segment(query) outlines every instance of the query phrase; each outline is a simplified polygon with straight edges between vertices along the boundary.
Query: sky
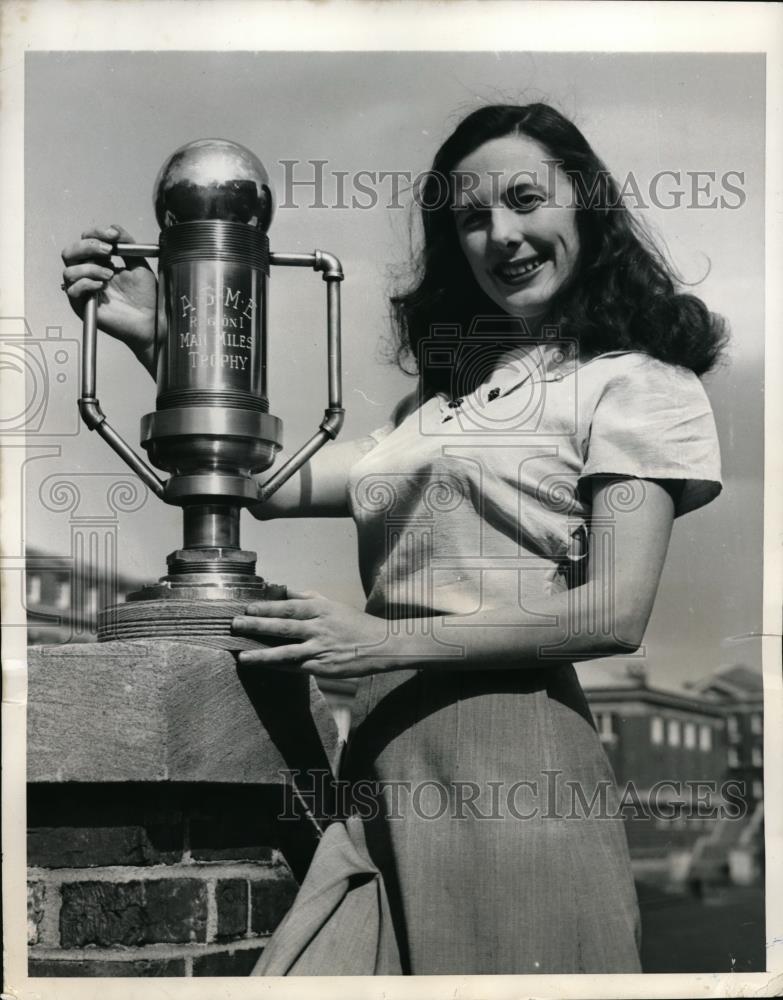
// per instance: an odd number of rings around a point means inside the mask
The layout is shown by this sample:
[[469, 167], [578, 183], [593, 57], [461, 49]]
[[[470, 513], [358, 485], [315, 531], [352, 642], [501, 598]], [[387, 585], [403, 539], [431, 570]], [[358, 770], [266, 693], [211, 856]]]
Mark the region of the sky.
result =
[[[724, 493], [710, 505], [677, 521], [643, 653], [653, 683], [675, 687], [734, 659], [755, 657], [754, 643], [731, 643], [731, 637], [761, 630], [764, 307], [764, 57], [732, 54], [362, 53], [69, 53], [28, 53], [26, 65], [25, 158], [25, 235], [26, 318], [34, 337], [45, 340], [47, 328], [61, 328], [68, 361], [65, 383], [49, 382], [42, 440], [60, 453], [26, 463], [25, 541], [30, 546], [69, 556], [74, 513], [56, 509], [44, 486], [55, 475], [79, 483], [82, 513], [103, 511], [106, 477], [127, 478], [125, 467], [102, 440], [75, 422], [78, 377], [73, 367], [82, 328], [61, 291], [61, 249], [90, 225], [120, 222], [142, 243], [158, 240], [151, 197], [156, 174], [167, 156], [185, 142], [204, 137], [230, 138], [253, 150], [270, 172], [278, 206], [270, 232], [272, 251], [330, 250], [343, 261], [344, 382], [347, 417], [342, 438], [361, 436], [381, 424], [412, 382], [383, 359], [389, 332], [387, 295], [403, 281], [409, 258], [410, 192], [394, 197], [390, 182], [364, 182], [379, 194], [372, 207], [340, 207], [337, 175], [347, 171], [346, 192], [365, 206], [370, 199], [353, 186], [358, 171], [405, 171], [414, 176], [429, 168], [435, 151], [463, 115], [483, 103], [547, 101], [573, 119], [620, 181], [632, 175], [643, 196], [661, 170], [659, 208], [647, 199], [639, 214], [662, 239], [682, 276], [711, 309], [727, 317], [733, 336], [728, 364], [704, 380], [715, 413], [722, 450]], [[309, 271], [278, 271], [270, 281], [270, 410], [283, 419], [289, 451], [316, 429], [325, 404], [324, 284]], [[301, 519], [262, 524], [244, 514], [242, 544], [259, 552], [258, 570], [267, 579], [313, 589], [361, 607], [354, 527], [350, 521]], [[137, 511], [119, 514], [119, 570], [145, 581], [165, 573], [165, 554], [180, 545], [181, 512], [150, 497]], [[155, 385], [125, 348], [103, 337], [99, 346], [99, 396], [112, 424], [136, 446], [140, 417], [154, 408]], [[286, 188], [286, 180], [313, 178], [312, 160], [323, 160], [325, 208], [314, 206], [311, 187]]]

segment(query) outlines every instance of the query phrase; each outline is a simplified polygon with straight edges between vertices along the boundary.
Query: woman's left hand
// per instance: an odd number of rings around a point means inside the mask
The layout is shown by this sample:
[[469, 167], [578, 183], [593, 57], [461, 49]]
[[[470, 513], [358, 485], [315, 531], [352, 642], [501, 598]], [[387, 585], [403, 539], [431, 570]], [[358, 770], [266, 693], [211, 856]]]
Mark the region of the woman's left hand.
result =
[[242, 651], [238, 657], [240, 664], [266, 666], [280, 669], [301, 671], [323, 677], [360, 677], [389, 669], [389, 661], [378, 649], [388, 635], [388, 622], [312, 592], [293, 592], [289, 590], [288, 600], [256, 601], [248, 605], [245, 616], [235, 618], [232, 623], [232, 633], [265, 642], [273, 639], [279, 644], [270, 647]]

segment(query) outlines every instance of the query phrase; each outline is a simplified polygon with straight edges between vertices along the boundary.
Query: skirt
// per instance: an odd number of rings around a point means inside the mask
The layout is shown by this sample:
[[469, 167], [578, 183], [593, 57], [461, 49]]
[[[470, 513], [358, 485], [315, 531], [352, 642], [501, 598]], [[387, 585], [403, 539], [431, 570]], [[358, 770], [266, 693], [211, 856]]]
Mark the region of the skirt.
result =
[[491, 974], [639, 973], [640, 918], [614, 778], [572, 665], [477, 671], [408, 670], [372, 676], [364, 681], [358, 695], [353, 728], [341, 762], [341, 788], [348, 791], [345, 816], [327, 828], [293, 907], [266, 947], [254, 975]]

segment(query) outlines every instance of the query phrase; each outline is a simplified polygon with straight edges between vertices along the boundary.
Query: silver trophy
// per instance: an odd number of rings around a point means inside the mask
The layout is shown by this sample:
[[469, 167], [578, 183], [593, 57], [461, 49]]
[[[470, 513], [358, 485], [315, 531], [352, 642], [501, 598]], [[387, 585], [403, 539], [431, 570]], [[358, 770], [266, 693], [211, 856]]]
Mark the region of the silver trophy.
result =
[[[240, 509], [264, 501], [340, 431], [343, 421], [340, 352], [340, 283], [344, 277], [339, 260], [329, 253], [283, 254], [270, 252], [267, 232], [273, 213], [273, 197], [266, 169], [248, 149], [223, 139], [204, 139], [182, 146], [163, 164], [155, 184], [154, 205], [161, 231], [158, 244], [116, 244], [117, 255], [159, 257], [155, 348], [157, 392], [156, 411], [142, 417], [140, 441], [153, 466], [170, 474], [165, 481], [110, 427], [96, 393], [97, 301], [93, 295], [86, 304], [80, 414], [89, 428], [98, 432], [160, 499], [184, 509], [183, 545], [167, 557], [168, 574], [128, 596], [127, 603], [101, 610], [98, 622], [98, 641], [168, 636], [199, 639], [239, 649], [245, 641], [230, 636], [230, 621], [239, 606], [252, 599], [285, 597], [285, 586], [268, 583], [255, 574], [256, 554], [240, 547]], [[267, 389], [267, 303], [270, 266], [307, 267], [321, 273], [327, 287], [328, 404], [317, 432], [261, 486], [253, 476], [271, 467], [282, 444], [282, 422], [269, 412]]]

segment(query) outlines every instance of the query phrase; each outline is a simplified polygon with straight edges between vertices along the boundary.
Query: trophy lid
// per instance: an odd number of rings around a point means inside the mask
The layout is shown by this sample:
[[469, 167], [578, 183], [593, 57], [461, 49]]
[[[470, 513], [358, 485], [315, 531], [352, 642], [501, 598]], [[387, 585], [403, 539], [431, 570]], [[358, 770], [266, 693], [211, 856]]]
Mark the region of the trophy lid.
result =
[[267, 231], [273, 212], [273, 198], [268, 173], [258, 158], [246, 148], [229, 140], [212, 138], [194, 141], [181, 146], [168, 158], [159, 171], [154, 190], [154, 204], [157, 221], [162, 229], [186, 222], [216, 219], [242, 223]]

